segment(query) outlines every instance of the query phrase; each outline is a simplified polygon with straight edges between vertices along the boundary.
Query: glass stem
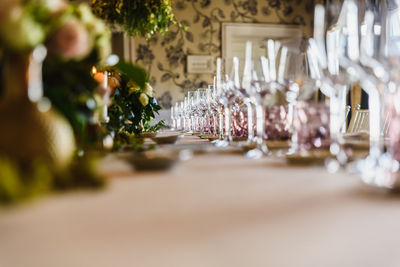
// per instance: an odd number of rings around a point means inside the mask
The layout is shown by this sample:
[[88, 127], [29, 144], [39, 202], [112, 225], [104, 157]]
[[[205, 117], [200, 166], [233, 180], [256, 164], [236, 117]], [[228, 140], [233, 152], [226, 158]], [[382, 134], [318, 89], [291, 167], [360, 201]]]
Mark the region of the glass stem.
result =
[[248, 119], [247, 117], [248, 129], [248, 141], [251, 142], [254, 140], [254, 130], [253, 113], [253, 107], [251, 102], [247, 103], [247, 111]]
[[218, 130], [217, 117], [214, 113], [212, 116], [213, 130], [213, 135], [217, 136], [218, 134]]
[[330, 132], [332, 140], [331, 148], [331, 152], [337, 159], [343, 165], [347, 159], [346, 155], [345, 155], [340, 142], [341, 130], [344, 124], [346, 115], [346, 98], [347, 86], [342, 86], [335, 95], [330, 98]]
[[191, 126], [190, 124], [191, 132], [194, 133], [195, 131], [195, 116], [191, 116]]
[[382, 104], [381, 104], [383, 100], [381, 95], [379, 94], [378, 90], [370, 90], [373, 91], [369, 93], [369, 112], [370, 134], [370, 156], [376, 157], [376, 158], [382, 155], [384, 150], [383, 146], [384, 134], [382, 130]]
[[231, 128], [231, 105], [227, 104], [224, 109], [225, 115], [225, 132], [224, 137], [225, 141], [231, 142], [232, 141]]
[[256, 141], [257, 139], [257, 145], [260, 150], [262, 150], [264, 136], [265, 128], [265, 109], [262, 104], [257, 104], [256, 109], [256, 118], [257, 132], [257, 136]]
[[220, 106], [219, 113], [219, 139], [222, 140], [223, 140], [224, 134], [224, 125], [223, 106]]

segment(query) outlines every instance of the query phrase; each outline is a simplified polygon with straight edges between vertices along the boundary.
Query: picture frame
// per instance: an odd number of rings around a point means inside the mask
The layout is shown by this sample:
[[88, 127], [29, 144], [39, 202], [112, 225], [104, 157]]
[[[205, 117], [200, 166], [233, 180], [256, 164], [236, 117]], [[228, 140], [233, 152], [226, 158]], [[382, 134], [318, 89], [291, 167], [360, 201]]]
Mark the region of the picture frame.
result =
[[264, 43], [269, 39], [278, 40], [282, 43], [296, 46], [300, 46], [303, 35], [303, 27], [299, 25], [266, 24], [254, 23], [222, 23], [222, 58], [226, 60], [225, 65], [226, 69], [230, 69], [231, 59], [235, 56], [239, 58], [239, 60], [244, 60], [245, 46], [246, 41], [253, 41], [253, 58], [255, 58], [265, 54], [265, 47], [262, 47], [262, 43]]

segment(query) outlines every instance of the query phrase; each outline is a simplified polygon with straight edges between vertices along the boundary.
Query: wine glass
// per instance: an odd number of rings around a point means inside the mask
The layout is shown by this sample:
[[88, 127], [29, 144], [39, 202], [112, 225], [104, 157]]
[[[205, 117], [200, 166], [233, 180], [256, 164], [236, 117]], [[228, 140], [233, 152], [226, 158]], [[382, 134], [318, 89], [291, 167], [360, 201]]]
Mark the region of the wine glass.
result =
[[[358, 170], [363, 181], [371, 185], [388, 188], [398, 187], [399, 155], [398, 131], [399, 119], [398, 105], [399, 97], [399, 91], [398, 87], [400, 80], [398, 75], [400, 63], [400, 42], [399, 21], [400, 15], [399, 2], [387, 1], [383, 1], [379, 6], [372, 6], [365, 14], [361, 30], [361, 47], [360, 62], [363, 68], [368, 74], [367, 84], [365, 86], [369, 96], [370, 134], [370, 152], [368, 157], [364, 160], [358, 162]], [[384, 153], [384, 144], [386, 132], [388, 138], [387, 149], [390, 153]], [[387, 131], [385, 131], [385, 123], [387, 126]]]
[[329, 148], [330, 144], [329, 117], [329, 106], [324, 102], [319, 101], [317, 93], [319, 88], [319, 78], [318, 69], [315, 69], [315, 55], [308, 45], [306, 52], [293, 53], [296, 63], [289, 61], [287, 62], [295, 66], [290, 73], [291, 78], [288, 92], [286, 94], [288, 102], [289, 102], [293, 112], [290, 116], [292, 134], [291, 143], [289, 154], [298, 153], [302, 155], [310, 153], [313, 149], [324, 149]]
[[[322, 74], [321, 79], [321, 92], [328, 96], [330, 101], [330, 132], [331, 140], [330, 151], [333, 157], [327, 160], [326, 164], [328, 171], [333, 172], [339, 170], [341, 166], [345, 166], [348, 160], [348, 157], [341, 141], [342, 134], [341, 130], [344, 124], [346, 116], [346, 99], [347, 93], [351, 85], [359, 81], [363, 81], [363, 71], [358, 62], [359, 59], [358, 8], [356, 1], [352, 0], [345, 0], [342, 5], [337, 2], [331, 3], [325, 13], [325, 8], [321, 5], [317, 5], [315, 11], [315, 19], [314, 31], [315, 45], [313, 49], [318, 56], [318, 65]], [[326, 43], [325, 40], [325, 31], [326, 33]]]
[[227, 86], [227, 81], [228, 79], [224, 69], [223, 68], [225, 60], [221, 59], [222, 58], [217, 58], [217, 63], [216, 82], [215, 80], [216, 85], [216, 89], [215, 96], [218, 104], [219, 126], [219, 140], [215, 142], [217, 147], [225, 147], [229, 145], [230, 139], [230, 134], [228, 130], [230, 125], [229, 116], [225, 116], [230, 113], [230, 107], [228, 107], [229, 103], [227, 92], [230, 89]]
[[184, 104], [185, 120], [185, 131], [188, 133], [194, 133], [194, 118], [193, 109], [194, 91], [189, 91], [188, 90], [187, 95], [184, 100]]
[[[242, 79], [241, 87], [236, 88], [236, 92], [237, 96], [243, 104], [239, 107], [237, 107], [237, 114], [242, 122], [240, 126], [238, 124], [238, 128], [242, 128], [242, 132], [243, 131], [247, 133], [241, 135], [247, 135], [247, 141], [246, 145], [251, 146], [255, 140], [255, 135], [254, 130], [255, 126], [254, 121], [254, 104], [251, 97], [251, 74], [253, 61], [252, 58], [252, 42], [248, 41], [246, 43], [245, 58], [245, 62]], [[246, 127], [246, 129], [243, 128]]]
[[205, 100], [205, 104], [207, 108], [206, 115], [207, 122], [205, 123], [207, 124], [206, 133], [208, 135], [217, 136], [217, 128], [218, 130], [217, 123], [217, 111], [218, 113], [217, 108], [214, 96], [215, 94], [215, 89], [214, 85], [209, 85], [207, 90], [206, 93]]
[[214, 110], [213, 111], [211, 100], [212, 102], [212, 85], [207, 87], [204, 91], [203, 97], [201, 102], [203, 114], [203, 127], [202, 134], [204, 134], [211, 135], [214, 130], [213, 114]]
[[[280, 42], [269, 39], [267, 42], [267, 47], [268, 57], [262, 56], [257, 60], [253, 60], [252, 64], [250, 80], [249, 93], [251, 101], [255, 105], [256, 121], [256, 141], [257, 145], [255, 149], [248, 151], [246, 155], [249, 158], [260, 158], [264, 155], [268, 154], [269, 150], [265, 141], [267, 139], [270, 132], [266, 131], [270, 125], [275, 125], [276, 117], [279, 121], [281, 111], [286, 112], [278, 106], [285, 102], [284, 87], [277, 81], [277, 57], [280, 46]], [[272, 124], [268, 117], [268, 119], [266, 119], [268, 113], [268, 116], [272, 115]]]
[[177, 130], [177, 119], [176, 115], [177, 111], [175, 108], [175, 106], [171, 106], [170, 113], [170, 121], [171, 129], [173, 130]]

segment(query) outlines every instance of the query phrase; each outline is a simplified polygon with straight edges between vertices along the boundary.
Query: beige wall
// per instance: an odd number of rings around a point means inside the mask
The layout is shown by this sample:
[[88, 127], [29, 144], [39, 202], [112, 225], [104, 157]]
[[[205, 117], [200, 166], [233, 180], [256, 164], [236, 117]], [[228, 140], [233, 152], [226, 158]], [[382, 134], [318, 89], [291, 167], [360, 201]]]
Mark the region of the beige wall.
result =
[[272, 23], [302, 25], [306, 37], [311, 36], [314, 4], [319, 0], [188, 0], [175, 0], [173, 5], [175, 14], [179, 22], [189, 27], [187, 31], [180, 29], [176, 26], [171, 27], [169, 35], [157, 36], [150, 40], [138, 38], [135, 40], [136, 54], [136, 62], [143, 66], [150, 72], [152, 85], [156, 91], [156, 95], [159, 102], [164, 108], [169, 108], [172, 103], [183, 98], [186, 91], [205, 86], [212, 82], [212, 74], [187, 74], [186, 69], [186, 55], [211, 55], [215, 58], [221, 55], [221, 35], [220, 31], [222, 22]]

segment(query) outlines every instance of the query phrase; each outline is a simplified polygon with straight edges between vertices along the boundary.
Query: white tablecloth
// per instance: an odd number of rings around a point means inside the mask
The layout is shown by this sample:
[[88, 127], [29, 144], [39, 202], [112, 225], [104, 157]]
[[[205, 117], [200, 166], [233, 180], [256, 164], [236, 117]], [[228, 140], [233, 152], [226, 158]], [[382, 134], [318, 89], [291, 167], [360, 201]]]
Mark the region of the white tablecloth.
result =
[[367, 192], [354, 176], [346, 174], [328, 174], [323, 167], [296, 167], [287, 165], [281, 160], [266, 159], [255, 161], [248, 160], [239, 155], [226, 155], [204, 154], [182, 163], [169, 172], [135, 172], [126, 164], [116, 160], [111, 156], [104, 160], [102, 171], [112, 177], [109, 187], [102, 191], [92, 192], [83, 191], [54, 195], [17, 207], [0, 210], [0, 267], [64, 267], [81, 266], [90, 267], [115, 266], [228, 267], [305, 266], [400, 266], [400, 198]]

